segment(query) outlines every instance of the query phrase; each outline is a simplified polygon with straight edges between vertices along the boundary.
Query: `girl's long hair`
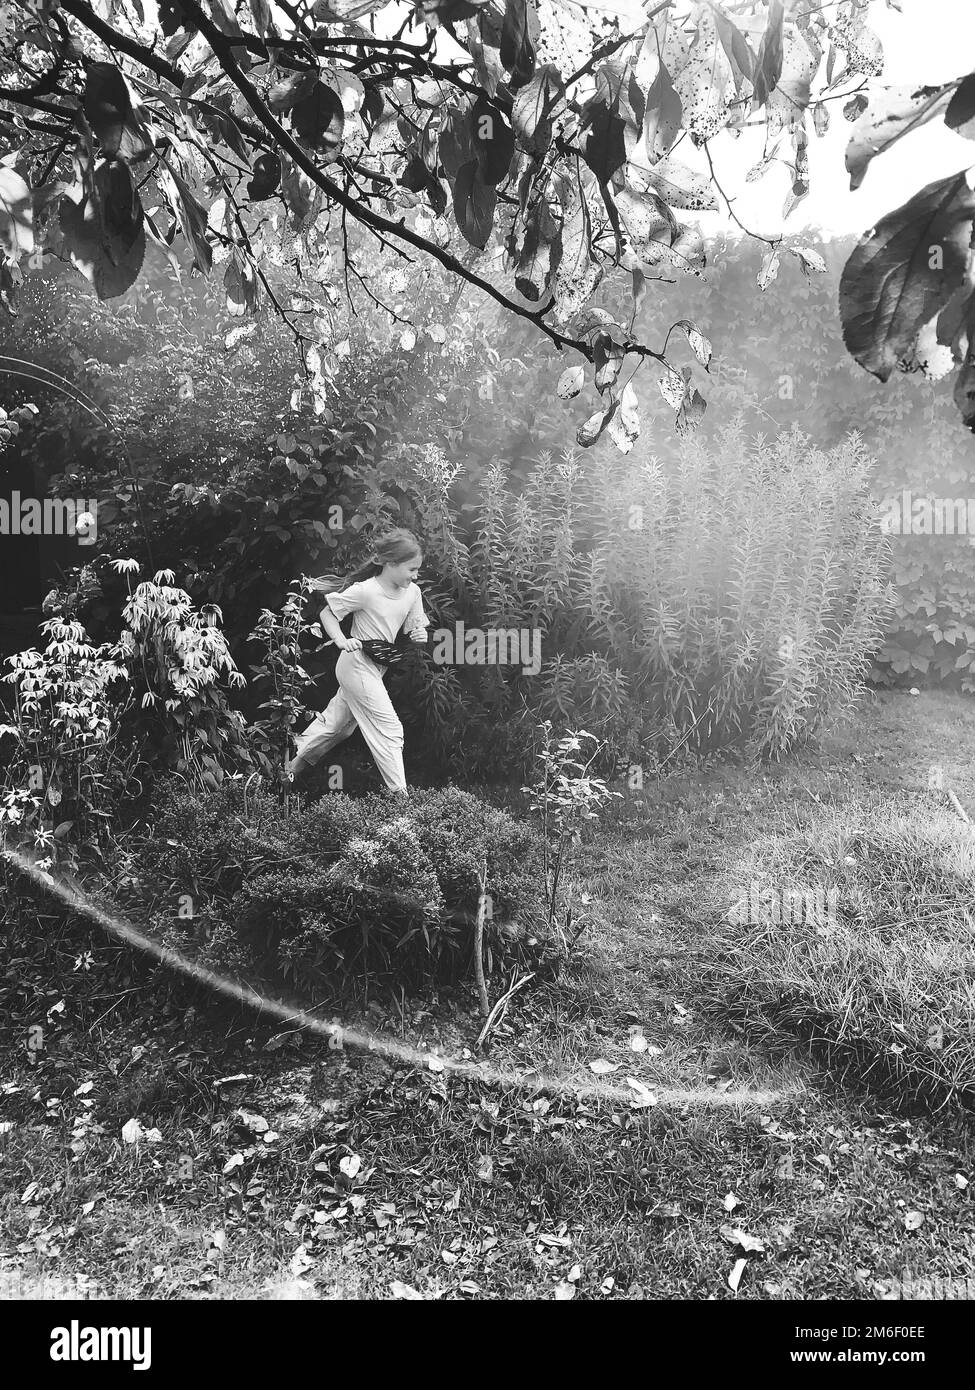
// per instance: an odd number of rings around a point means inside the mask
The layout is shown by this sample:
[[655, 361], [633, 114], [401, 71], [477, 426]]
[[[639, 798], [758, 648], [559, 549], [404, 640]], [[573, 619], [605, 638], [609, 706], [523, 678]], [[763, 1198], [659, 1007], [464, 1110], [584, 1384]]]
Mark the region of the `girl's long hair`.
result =
[[314, 581], [314, 590], [325, 594], [342, 591], [355, 583], [378, 575], [386, 564], [398, 564], [422, 553], [422, 548], [416, 536], [406, 528], [393, 528], [374, 540], [372, 544], [372, 554], [365, 563], [347, 575], [325, 575]]

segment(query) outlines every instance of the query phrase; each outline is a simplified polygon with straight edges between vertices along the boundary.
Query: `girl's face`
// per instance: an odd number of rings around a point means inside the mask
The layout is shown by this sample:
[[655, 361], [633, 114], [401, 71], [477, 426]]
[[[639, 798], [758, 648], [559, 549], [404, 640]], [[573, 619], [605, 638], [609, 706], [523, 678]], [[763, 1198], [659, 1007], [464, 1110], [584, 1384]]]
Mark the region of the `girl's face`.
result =
[[422, 562], [422, 555], [418, 554], [402, 562], [386, 564], [384, 568], [385, 575], [392, 584], [400, 588], [406, 588], [411, 582], [415, 582], [418, 576]]

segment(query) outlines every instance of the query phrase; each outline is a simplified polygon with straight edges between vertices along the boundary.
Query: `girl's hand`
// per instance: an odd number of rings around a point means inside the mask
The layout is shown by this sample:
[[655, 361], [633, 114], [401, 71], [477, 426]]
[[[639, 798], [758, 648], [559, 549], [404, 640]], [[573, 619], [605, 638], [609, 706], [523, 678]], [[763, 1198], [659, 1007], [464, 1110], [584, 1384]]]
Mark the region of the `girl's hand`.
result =
[[352, 638], [345, 639], [342, 650], [352, 652], [361, 650], [362, 643], [360, 639]]

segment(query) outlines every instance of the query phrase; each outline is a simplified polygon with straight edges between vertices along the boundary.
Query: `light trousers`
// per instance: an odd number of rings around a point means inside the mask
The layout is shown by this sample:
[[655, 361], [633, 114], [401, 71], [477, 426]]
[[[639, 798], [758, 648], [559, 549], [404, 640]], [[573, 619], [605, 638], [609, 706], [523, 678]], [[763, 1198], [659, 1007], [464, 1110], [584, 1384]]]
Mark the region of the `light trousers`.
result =
[[376, 763], [386, 788], [391, 791], [406, 792], [406, 784], [403, 760], [404, 731], [382, 680], [382, 670], [361, 652], [342, 651], [335, 666], [340, 688], [325, 710], [320, 713], [297, 739], [297, 750], [291, 768], [299, 761], [315, 765], [335, 746], [359, 728]]

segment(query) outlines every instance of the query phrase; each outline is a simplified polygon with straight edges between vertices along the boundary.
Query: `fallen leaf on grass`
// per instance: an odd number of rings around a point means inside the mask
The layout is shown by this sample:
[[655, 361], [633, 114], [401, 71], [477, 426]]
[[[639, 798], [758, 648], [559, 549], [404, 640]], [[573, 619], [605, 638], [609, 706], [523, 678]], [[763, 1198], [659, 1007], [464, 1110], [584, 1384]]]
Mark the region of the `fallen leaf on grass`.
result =
[[741, 1277], [747, 1264], [746, 1258], [739, 1258], [735, 1263], [731, 1271], [728, 1276], [727, 1282], [732, 1291], [737, 1292]]
[[349, 1154], [340, 1159], [339, 1164], [340, 1171], [349, 1179], [354, 1179], [360, 1170], [361, 1166], [361, 1157], [357, 1154]]
[[121, 1136], [125, 1144], [136, 1144], [143, 1140], [147, 1142], [161, 1142], [163, 1137], [160, 1131], [156, 1128], [145, 1130], [137, 1118], [132, 1118], [122, 1127]]
[[723, 1206], [726, 1211], [730, 1213], [740, 1204], [739, 1200], [734, 1193], [728, 1191], [723, 1200]]
[[681, 1216], [681, 1208], [679, 1203], [663, 1203], [654, 1208], [650, 1215], [654, 1217], [672, 1219]]
[[647, 1087], [633, 1077], [626, 1077], [626, 1083], [637, 1093], [630, 1101], [631, 1108], [643, 1108], [655, 1106], [657, 1102], [655, 1094]]
[[554, 1297], [556, 1301], [568, 1301], [575, 1297], [576, 1291], [575, 1285], [566, 1281], [557, 1284], [554, 1289]]
[[264, 1117], [254, 1112], [241, 1108], [235, 1112], [242, 1124], [254, 1134], [264, 1134], [269, 1128], [268, 1123]]
[[493, 1177], [493, 1161], [490, 1156], [486, 1155], [481, 1158], [478, 1164], [476, 1171], [476, 1175], [481, 1181], [490, 1182]]
[[913, 1231], [919, 1229], [925, 1220], [924, 1214], [919, 1211], [913, 1210], [906, 1213], [904, 1219], [905, 1228], [909, 1231]]
[[759, 1239], [751, 1236], [740, 1228], [733, 1228], [729, 1225], [721, 1225], [720, 1230], [721, 1236], [730, 1243], [738, 1246], [747, 1253], [764, 1253], [765, 1249], [764, 1243]]
[[603, 1058], [599, 1058], [589, 1063], [589, 1069], [594, 1073], [598, 1075], [605, 1075], [619, 1070], [621, 1064], [614, 1064]]
[[245, 1160], [243, 1153], [238, 1152], [229, 1158], [222, 1170], [224, 1175], [243, 1165]]
[[615, 1286], [615, 1280], [613, 1276], [607, 1276], [600, 1286], [600, 1293], [609, 1294]]
[[969, 1184], [969, 1179], [961, 1173], [956, 1173], [954, 1176], [954, 1180], [956, 1187], [960, 1190], [964, 1190]]
[[415, 1301], [422, 1301], [424, 1297], [417, 1289], [399, 1280], [393, 1280], [390, 1285], [390, 1290], [394, 1298]]
[[629, 1037], [629, 1046], [631, 1050], [637, 1053], [645, 1053], [648, 1049], [648, 1042], [645, 1036], [641, 1033], [635, 1032]]

